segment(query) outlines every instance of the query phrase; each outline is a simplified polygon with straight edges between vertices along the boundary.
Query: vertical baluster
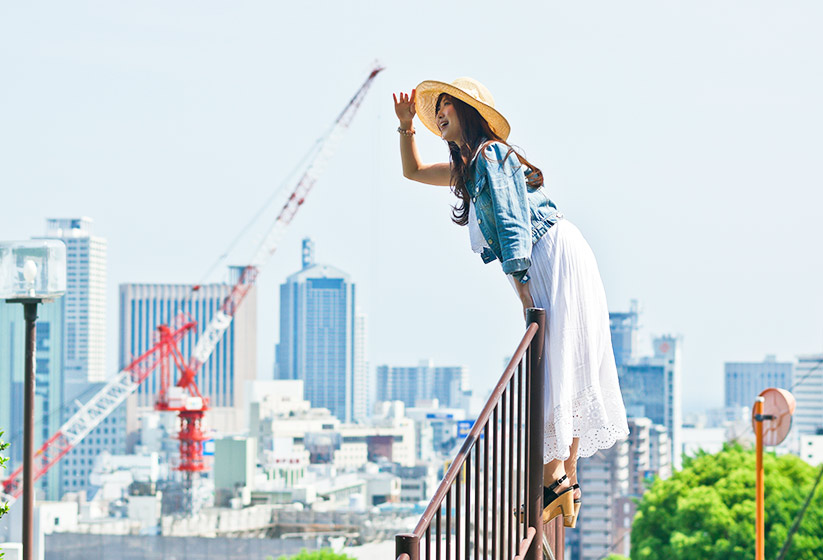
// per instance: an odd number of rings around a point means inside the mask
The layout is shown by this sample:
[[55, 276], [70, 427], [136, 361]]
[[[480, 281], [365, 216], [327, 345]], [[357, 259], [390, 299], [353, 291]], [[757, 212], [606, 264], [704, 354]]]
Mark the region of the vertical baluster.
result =
[[431, 560], [431, 526], [430, 523], [426, 530], [425, 535], [425, 542], [426, 560]]
[[[514, 460], [515, 416], [515, 402], [514, 398], [515, 394], [514, 385], [515, 381], [512, 379], [508, 390], [510, 415], [509, 420], [509, 442], [508, 465], [509, 477], [508, 494], [508, 502], [507, 511], [511, 512], [518, 507], [517, 502], [513, 500], [513, 487], [516, 482], [516, 473], [514, 469]], [[513, 543], [512, 539], [516, 519], [510, 518], [507, 535], [507, 539], [509, 544], [505, 557], [507, 560], [513, 556], [513, 550], [518, 550], [511, 545], [517, 546], [516, 541]]]
[[530, 465], [526, 459], [529, 453], [529, 438], [531, 425], [530, 418], [530, 401], [528, 394], [531, 388], [529, 370], [529, 361], [530, 357], [528, 352], [524, 360], [524, 385], [525, 389], [524, 393], [525, 399], [524, 432], [524, 478], [523, 482], [524, 486], [524, 498], [523, 502], [525, 505], [524, 532], [524, 536], [529, 526], [528, 519], [531, 506], [528, 502], [528, 493], [525, 488], [528, 482]]
[[462, 486], [462, 481], [461, 479], [465, 470], [465, 463], [459, 470], [455, 484], [455, 559], [460, 560], [461, 544], [461, 502], [462, 494], [461, 490]]
[[523, 392], [522, 375], [523, 365], [522, 360], [518, 363], [517, 374], [517, 477], [515, 501], [515, 507], [517, 512], [516, 537], [515, 551], [520, 549], [522, 522], [520, 517], [521, 500], [521, 488], [523, 483], [522, 462], [522, 455], [523, 451], [522, 447], [523, 435]]
[[465, 495], [465, 530], [464, 534], [465, 542], [465, 558], [470, 558], [471, 517], [471, 461], [472, 449], [470, 449], [466, 456], [465, 475], [465, 482], [466, 486]]
[[506, 559], [506, 553], [508, 522], [511, 513], [507, 506], [507, 501], [508, 496], [506, 491], [507, 485], [507, 476], [511, 477], [511, 472], [506, 469], [507, 458], [506, 455], [507, 409], [507, 386], [501, 397], [501, 409], [500, 440], [501, 451], [500, 454], [500, 497], [499, 501], [501, 514], [500, 517], [500, 557]]
[[481, 463], [481, 446], [478, 439], [475, 446], [475, 486], [474, 493], [475, 497], [474, 504], [474, 556], [475, 560], [479, 560], [480, 556], [480, 512], [482, 504], [481, 499], [480, 469]]
[[438, 507], [436, 515], [436, 543], [435, 547], [436, 555], [436, 560], [441, 560], [442, 537], [441, 526], [441, 518], [442, 504]]
[[491, 524], [491, 558], [494, 558], [496, 554], [498, 533], [497, 528], [497, 515], [499, 503], [497, 499], [498, 465], [499, 467], [498, 456], [498, 411], [499, 403], [493, 408], [492, 421], [492, 447], [493, 451], [491, 465], [492, 474], [491, 493], [491, 504], [492, 502], [491, 513], [492, 517]]
[[452, 497], [452, 488], [450, 488], [446, 496], [446, 545], [445, 554], [446, 560], [451, 560], [451, 519]]
[[488, 421], [483, 429], [483, 505], [482, 509], [483, 533], [483, 555], [484, 559], [488, 559], [488, 514], [489, 510], [488, 506], [489, 490], [489, 426]]

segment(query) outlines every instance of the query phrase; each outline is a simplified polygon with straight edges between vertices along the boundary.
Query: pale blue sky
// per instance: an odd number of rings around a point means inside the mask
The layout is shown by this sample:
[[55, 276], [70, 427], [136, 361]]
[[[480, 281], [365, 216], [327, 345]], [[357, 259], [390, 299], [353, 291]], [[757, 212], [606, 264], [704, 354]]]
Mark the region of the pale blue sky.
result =
[[[0, 11], [0, 240], [42, 235], [46, 216], [89, 216], [109, 243], [108, 368], [116, 369], [117, 285], [123, 282], [195, 282], [346, 104], [377, 58], [388, 67], [374, 85], [336, 155], [259, 280], [259, 375], [270, 375], [277, 332], [277, 285], [299, 266], [300, 238], [309, 234], [316, 242], [318, 259], [351, 273], [369, 323], [370, 364], [413, 364], [422, 358], [470, 366], [473, 386], [482, 393], [495, 378], [522, 331], [519, 305], [497, 264], [485, 266], [469, 250], [467, 231], [450, 224], [448, 190], [414, 184], [401, 178], [391, 94], [428, 78], [449, 81], [467, 74], [487, 84], [512, 126], [511, 140], [545, 171], [554, 200], [584, 233], [596, 252], [612, 310], [626, 309], [632, 297], [642, 301], [644, 334], [677, 333], [684, 336], [684, 395], [687, 409], [722, 402], [722, 362], [823, 351], [822, 223], [823, 83], [823, 5], [818, 2], [713, 1], [535, 2], [323, 2], [5, 2]], [[443, 143], [419, 125], [418, 144], [427, 161], [446, 159]], [[254, 241], [239, 247], [233, 263], [249, 257]]]

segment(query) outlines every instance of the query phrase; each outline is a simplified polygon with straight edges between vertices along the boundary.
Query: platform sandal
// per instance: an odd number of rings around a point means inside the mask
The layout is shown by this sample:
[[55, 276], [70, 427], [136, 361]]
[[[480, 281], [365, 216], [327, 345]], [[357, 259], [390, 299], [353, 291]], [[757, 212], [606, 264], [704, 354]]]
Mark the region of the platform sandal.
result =
[[[574, 498], [573, 502], [574, 508], [574, 524], [576, 523], [582, 503], [582, 498]], [[580, 489], [580, 485], [576, 483], [572, 485], [572, 491]]]
[[576, 523], [575, 509], [573, 494], [573, 487], [571, 486], [562, 490], [559, 494], [554, 491], [561, 483], [568, 478], [564, 475], [547, 487], [543, 487], [543, 503], [546, 504], [543, 510], [542, 518], [544, 525], [558, 516], [562, 514], [565, 527], [574, 528]]

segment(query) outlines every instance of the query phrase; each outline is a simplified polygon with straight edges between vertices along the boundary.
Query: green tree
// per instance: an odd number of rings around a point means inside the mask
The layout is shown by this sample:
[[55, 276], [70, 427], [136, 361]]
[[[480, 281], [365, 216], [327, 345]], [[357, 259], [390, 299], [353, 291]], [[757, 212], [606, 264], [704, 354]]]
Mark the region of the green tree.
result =
[[[9, 458], [2, 456], [2, 452], [8, 448], [10, 444], [3, 441], [2, 436], [4, 435], [4, 431], [0, 431], [0, 470], [5, 469], [5, 466]], [[0, 518], [8, 512], [9, 507], [8, 503], [4, 503], [0, 502]], [[0, 560], [4, 557], [4, 553], [0, 550]], [[0, 476], [0, 480], [4, 477]]]
[[[632, 560], [722, 560], [754, 557], [755, 521], [755, 453], [738, 445], [728, 445], [718, 454], [701, 453], [685, 460], [683, 469], [666, 480], [656, 480], [640, 501], [632, 530]], [[788, 455], [778, 457], [767, 453], [764, 459], [765, 483], [765, 546], [767, 559], [776, 557], [794, 520], [814, 482], [817, 471], [797, 457]], [[803, 560], [819, 558], [823, 545], [823, 490], [821, 485], [816, 493], [793, 541], [786, 560]]]
[[331, 549], [325, 549], [310, 551], [303, 549], [299, 554], [290, 557], [284, 556], [280, 556], [277, 560], [355, 560], [354, 558], [345, 554], [333, 552]]

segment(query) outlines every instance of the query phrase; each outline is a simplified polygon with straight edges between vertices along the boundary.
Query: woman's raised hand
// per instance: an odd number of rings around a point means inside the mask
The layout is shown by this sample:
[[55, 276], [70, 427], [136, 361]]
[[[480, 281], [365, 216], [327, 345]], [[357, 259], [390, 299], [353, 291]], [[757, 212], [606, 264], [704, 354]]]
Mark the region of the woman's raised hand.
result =
[[410, 95], [402, 92], [398, 94], [393, 94], [396, 114], [400, 122], [401, 127], [405, 129], [410, 129], [415, 115], [415, 100], [416, 90], [413, 89]]

